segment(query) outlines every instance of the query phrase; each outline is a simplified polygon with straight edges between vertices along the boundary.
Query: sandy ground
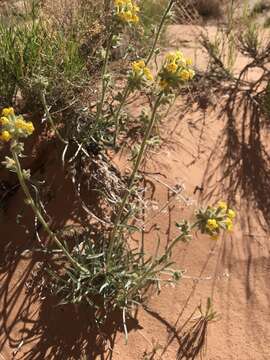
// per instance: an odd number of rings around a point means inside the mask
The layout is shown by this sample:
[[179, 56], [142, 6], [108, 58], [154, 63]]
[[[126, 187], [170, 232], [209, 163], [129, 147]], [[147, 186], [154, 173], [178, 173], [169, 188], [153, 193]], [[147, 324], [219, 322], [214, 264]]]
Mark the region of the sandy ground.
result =
[[[270, 263], [269, 254], [269, 238], [254, 221], [252, 233], [247, 225], [252, 219], [253, 208], [249, 209], [251, 215], [248, 215], [247, 208], [238, 204], [237, 208], [238, 212], [236, 230], [216, 242], [200, 236], [186, 245], [180, 244], [174, 254], [177, 268], [186, 270], [186, 277], [174, 288], [165, 288], [160, 296], [152, 298], [148, 305], [150, 311], [141, 311], [138, 324], [143, 328], [130, 333], [129, 344], [124, 351], [122, 338], [117, 344], [114, 359], [141, 359], [142, 348], [150, 354], [157, 342], [165, 350], [160, 350], [154, 359], [176, 359], [176, 354], [181, 345], [183, 333], [182, 326], [200, 303], [205, 305], [208, 297], [212, 298], [215, 311], [220, 315], [217, 322], [210, 324], [207, 340], [207, 350], [202, 359], [222, 360], [237, 359], [242, 360], [269, 359], [270, 351], [268, 344], [270, 339], [269, 289], [268, 276]], [[195, 202], [187, 208], [184, 201], [177, 197], [170, 205], [169, 210], [155, 216], [158, 211], [150, 212], [149, 216], [154, 217], [148, 228], [156, 229], [146, 236], [149, 250], [154, 250], [159, 234], [164, 244], [176, 235], [175, 222], [190, 216], [196, 206], [204, 205], [217, 199], [214, 195], [209, 200], [209, 188], [205, 187], [201, 194], [193, 195], [196, 186], [202, 185], [210, 154], [213, 150], [218, 152], [218, 135], [222, 124], [216, 124], [215, 114], [205, 113], [206, 121], [201, 141], [200, 138], [202, 129], [193, 127], [196, 114], [192, 113], [192, 122], [188, 123], [189, 118], [179, 119], [180, 114], [176, 109], [172, 113], [168, 124], [170, 135], [168, 144], [163, 145], [159, 152], [148, 161], [146, 171], [161, 174], [147, 177], [151, 183], [149, 187], [152, 198], [159, 206], [167, 202], [170, 191], [165, 184], [172, 188], [184, 184], [186, 188], [184, 192], [186, 198]], [[217, 182], [221, 174], [216, 174], [213, 183]], [[176, 129], [171, 133], [173, 123]], [[225, 193], [221, 199], [226, 199]], [[118, 346], [120, 350], [117, 356]]]
[[[201, 358], [209, 360], [266, 360], [270, 358], [270, 319], [269, 304], [270, 294], [269, 273], [270, 269], [269, 238], [265, 227], [253, 216], [257, 209], [240, 197], [236, 207], [238, 212], [236, 230], [215, 242], [206, 237], [195, 237], [189, 244], [179, 244], [174, 253], [175, 267], [186, 271], [183, 278], [175, 287], [165, 286], [159, 296], [151, 296], [146, 309], [140, 309], [136, 320], [129, 322], [129, 338], [127, 346], [121, 330], [115, 337], [111, 331], [112, 323], [104, 331], [111, 336], [111, 344], [107, 343], [107, 349], [114, 344], [113, 360], [177, 360], [177, 353], [183, 342], [183, 335], [190, 323], [183, 329], [187, 319], [196, 317], [198, 312], [192, 315], [199, 304], [205, 305], [208, 297], [212, 297], [214, 309], [219, 315], [217, 321], [209, 324], [206, 351]], [[197, 206], [213, 202], [220, 198], [226, 199], [221, 180], [224, 170], [219, 164], [223, 149], [220, 140], [224, 125], [215, 112], [194, 111], [183, 115], [182, 104], [180, 100], [170, 111], [168, 117], [161, 123], [161, 133], [165, 140], [159, 149], [148, 155], [145, 170], [147, 185], [147, 195], [151, 201], [147, 210], [145, 244], [148, 251], [154, 251], [159, 234], [162, 247], [177, 234], [175, 222], [190, 217]], [[70, 359], [80, 360], [79, 354], [83, 343], [87, 351], [87, 359], [111, 359], [111, 353], [100, 354], [98, 345], [99, 337], [91, 331], [91, 325], [87, 320], [87, 309], [79, 310], [73, 307], [56, 307], [46, 301], [41, 305], [25, 288], [31, 272], [38, 257], [34, 259], [26, 255], [24, 259], [18, 258], [10, 263], [8, 258], [2, 259], [0, 296], [1, 310], [0, 358], [7, 360], [14, 359], [34, 360], [51, 359], [63, 360]], [[16, 217], [15, 208], [24, 208], [22, 195], [19, 191], [10, 201], [5, 223], [0, 224], [1, 236], [4, 245], [14, 241], [9, 247], [9, 251], [18, 252], [27, 247], [28, 235], [23, 227], [13, 224]], [[194, 41], [195, 31], [188, 27], [174, 26], [169, 28], [170, 48], [181, 46], [187, 55], [192, 57], [203, 66], [206, 62], [205, 55]], [[66, 192], [64, 208], [66, 221], [77, 203]], [[17, 239], [9, 239], [8, 229], [17, 226]], [[174, 197], [171, 189], [177, 190], [182, 185], [185, 189]], [[31, 223], [32, 215], [24, 212], [24, 217]], [[203, 190], [194, 193], [196, 186], [203, 186]], [[170, 207], [161, 210], [169, 199]], [[38, 281], [31, 286], [38, 289]]]

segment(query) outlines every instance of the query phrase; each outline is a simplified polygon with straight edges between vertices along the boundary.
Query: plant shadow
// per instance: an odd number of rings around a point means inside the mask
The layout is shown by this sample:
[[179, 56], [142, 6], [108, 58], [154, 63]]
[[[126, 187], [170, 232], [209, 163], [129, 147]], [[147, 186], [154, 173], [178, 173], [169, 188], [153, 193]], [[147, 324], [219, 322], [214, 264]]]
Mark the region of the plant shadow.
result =
[[[112, 358], [112, 353], [117, 333], [124, 332], [121, 311], [115, 311], [108, 315], [104, 323], [98, 327], [95, 321], [95, 312], [89, 305], [59, 304], [59, 299], [51, 295], [47, 284], [44, 280], [45, 267], [50, 260], [40, 256], [31, 256], [13, 262], [1, 276], [1, 289], [0, 294], [1, 312], [0, 353], [11, 358], [25, 360], [52, 359], [80, 359], [84, 353], [90, 359], [108, 360]], [[136, 316], [126, 319], [127, 332], [140, 328]]]
[[[29, 344], [34, 343], [29, 350], [20, 358], [25, 360], [50, 359], [80, 359], [83, 353], [90, 359], [96, 359], [107, 360], [111, 359], [117, 332], [123, 332], [123, 327], [121, 321], [121, 315], [118, 311], [109, 316], [103, 326], [99, 328], [95, 325], [95, 315], [90, 307], [86, 305], [57, 305], [55, 299], [49, 299], [44, 302], [40, 310], [39, 319], [25, 337], [25, 341]], [[138, 324], [137, 320], [131, 318], [127, 320], [127, 327], [128, 331], [138, 328]]]
[[[0, 353], [7, 358], [30, 360], [41, 359], [79, 359], [84, 355], [91, 359], [111, 359], [114, 343], [117, 333], [124, 331], [123, 326], [122, 313], [117, 312], [111, 313], [106, 320], [103, 326], [97, 327], [93, 310], [90, 306], [64, 305], [58, 305], [58, 301], [50, 295], [50, 290], [43, 276], [45, 269], [52, 260], [52, 255], [44, 253], [44, 244], [49, 243], [46, 235], [40, 226], [36, 223], [31, 208], [25, 204], [24, 194], [16, 182], [16, 178], [9, 175], [5, 169], [1, 169], [0, 178], [16, 187], [5, 199], [5, 204], [0, 202], [3, 206], [0, 221], [1, 247], [0, 262]], [[76, 174], [68, 172], [61, 164], [58, 148], [54, 142], [45, 142], [29, 163], [23, 161], [22, 168], [30, 168], [34, 184], [38, 184], [41, 190], [41, 196], [51, 228], [72, 246], [75, 240], [73, 232], [68, 233], [69, 227], [76, 230], [81, 231], [88, 228], [91, 223], [91, 232], [90, 236], [96, 239], [96, 234], [102, 234], [101, 228], [107, 228], [110, 218], [110, 211], [106, 203], [102, 202], [99, 185], [104, 183], [104, 171], [112, 175], [106, 183], [109, 187], [114, 184], [121, 186], [121, 180], [117, 170], [104, 159], [97, 159], [92, 155], [89, 163], [83, 162], [82, 167], [87, 173], [80, 172], [76, 168]], [[139, 327], [136, 318], [126, 318], [126, 324], [128, 332]], [[81, 184], [82, 190], [79, 195], [77, 189]], [[71, 156], [76, 152], [76, 148], [71, 150]], [[47, 187], [42, 186], [44, 178]], [[89, 171], [92, 176], [87, 176]], [[97, 167], [101, 163], [103, 167]]]

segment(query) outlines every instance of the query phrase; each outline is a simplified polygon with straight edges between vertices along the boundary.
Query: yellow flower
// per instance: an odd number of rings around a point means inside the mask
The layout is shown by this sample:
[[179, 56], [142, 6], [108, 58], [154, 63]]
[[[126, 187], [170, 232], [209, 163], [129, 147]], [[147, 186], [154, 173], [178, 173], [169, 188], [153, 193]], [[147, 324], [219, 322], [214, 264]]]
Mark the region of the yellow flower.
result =
[[217, 239], [218, 241], [219, 235], [213, 235], [212, 234], [211, 239], [216, 241]]
[[178, 50], [178, 51], [175, 52], [175, 56], [176, 60], [180, 60], [184, 59], [183, 53], [182, 52]]
[[228, 218], [233, 219], [236, 217], [236, 212], [234, 210], [230, 209], [228, 209], [227, 216], [228, 214]]
[[218, 222], [214, 219], [208, 219], [207, 224], [207, 228], [212, 231], [213, 230], [217, 229], [219, 226]]
[[2, 111], [2, 116], [7, 117], [10, 115], [14, 115], [15, 113], [13, 108], [11, 107], [7, 107], [9, 108], [4, 108]]
[[16, 119], [14, 123], [16, 128], [18, 129], [22, 129], [23, 131], [25, 128], [25, 126], [26, 122], [22, 119], [24, 118], [20, 117]]
[[136, 74], [141, 72], [145, 67], [145, 62], [142, 60], [138, 60], [140, 61], [136, 61], [132, 63], [132, 69]]
[[166, 61], [172, 63], [176, 61], [176, 57], [174, 53], [172, 52], [171, 52], [167, 54], [166, 57]]
[[30, 135], [34, 132], [35, 129], [33, 123], [31, 122], [27, 122], [25, 128], [26, 132]]
[[147, 80], [152, 81], [154, 80], [154, 78], [149, 68], [145, 67], [144, 70], [144, 74]]
[[163, 91], [164, 90], [167, 89], [169, 85], [167, 81], [165, 80], [160, 80], [159, 85]]
[[218, 204], [218, 208], [223, 210], [227, 211], [227, 203], [223, 201], [219, 201]]
[[0, 136], [0, 140], [1, 140], [5, 142], [7, 142], [12, 138], [11, 134], [7, 131], [3, 131]]
[[190, 79], [190, 74], [189, 70], [184, 69], [180, 71], [178, 75], [181, 80], [186, 81]]
[[123, 21], [129, 23], [136, 23], [140, 20], [137, 14], [140, 10], [138, 6], [131, 0], [115, 0], [114, 5], [115, 3], [115, 7], [116, 15]]
[[34, 130], [34, 126], [32, 122], [27, 122], [22, 119], [24, 118], [17, 118], [15, 121], [15, 126], [17, 129], [21, 129], [23, 131], [28, 135], [30, 135], [32, 134]]
[[140, 22], [139, 21], [139, 17], [137, 15], [133, 15], [132, 18], [131, 22], [136, 23]]
[[4, 126], [4, 125], [8, 125], [10, 122], [8, 118], [3, 116], [3, 117], [0, 118], [0, 124]]
[[123, 18], [128, 21], [131, 21], [133, 16], [131, 11], [127, 10], [129, 11], [123, 12]]
[[173, 62], [171, 63], [169, 63], [166, 67], [167, 71], [169, 71], [171, 73], [175, 73], [177, 70], [178, 66]]
[[233, 225], [232, 220], [228, 217], [227, 219], [226, 217], [225, 224], [228, 231], [232, 231], [233, 229]]
[[146, 66], [144, 61], [143, 60], [139, 60], [132, 63], [132, 69], [135, 76], [140, 76], [144, 75], [148, 81], [153, 81], [154, 78], [149, 68], [147, 67]]
[[191, 59], [186, 59], [186, 65], [191, 66], [193, 62], [192, 61]]
[[192, 80], [193, 79], [195, 75], [195, 71], [192, 69], [187, 70], [189, 71], [189, 79]]
[[174, 51], [176, 52], [171, 52], [166, 55], [164, 63], [159, 75], [162, 79], [161, 88], [165, 89], [175, 88], [183, 82], [190, 80], [194, 77], [195, 73], [191, 68], [189, 68], [190, 61], [187, 62], [182, 52], [180, 51]]

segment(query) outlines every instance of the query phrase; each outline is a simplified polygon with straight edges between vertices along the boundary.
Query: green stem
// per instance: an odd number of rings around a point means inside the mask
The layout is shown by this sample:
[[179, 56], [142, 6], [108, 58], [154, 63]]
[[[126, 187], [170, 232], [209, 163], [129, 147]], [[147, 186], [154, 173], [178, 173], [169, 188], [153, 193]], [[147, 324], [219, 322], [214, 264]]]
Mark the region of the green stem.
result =
[[42, 225], [44, 229], [51, 239], [53, 239], [59, 249], [61, 249], [66, 256], [72, 264], [73, 264], [80, 270], [84, 272], [85, 272], [89, 271], [83, 267], [73, 258], [60, 241], [57, 237], [51, 230], [46, 221], [37, 207], [34, 201], [26, 184], [25, 179], [23, 174], [18, 156], [15, 150], [11, 149], [12, 156], [14, 161], [15, 161], [16, 171], [18, 178], [20, 184], [28, 201], [28, 203], [31, 207], [34, 213]]
[[132, 188], [140, 165], [145, 151], [148, 139], [150, 135], [155, 122], [156, 117], [156, 113], [162, 99], [163, 93], [161, 93], [158, 97], [154, 105], [151, 118], [150, 120], [143, 139], [132, 173], [129, 180], [128, 185], [123, 198], [116, 218], [114, 222], [114, 227], [110, 239], [108, 255], [108, 261], [110, 260], [112, 253], [119, 225], [121, 221], [123, 212], [130, 195], [130, 191]]
[[162, 30], [166, 20], [168, 14], [172, 8], [173, 4], [174, 4], [175, 0], [170, 0], [159, 25], [158, 31], [157, 32], [151, 49], [147, 59], [146, 61], [146, 65], [148, 65], [155, 51], [156, 47], [158, 41]]
[[178, 236], [174, 239], [174, 240], [170, 242], [170, 244], [166, 250], [165, 255], [165, 256], [169, 255], [169, 254], [173, 248], [176, 244], [177, 243], [185, 237], [185, 236], [186, 235], [182, 234]]
[[117, 140], [119, 132], [119, 116], [123, 107], [124, 104], [128, 97], [130, 92], [129, 89], [129, 84], [127, 84], [124, 90], [123, 96], [118, 108], [115, 114], [114, 119], [115, 126], [114, 141], [114, 146], [115, 148], [117, 144]]
[[[131, 292], [136, 292], [141, 286], [142, 281], [144, 281], [148, 275], [149, 274], [154, 271], [156, 267], [161, 265], [163, 261], [167, 259], [175, 245], [186, 236], [185, 234], [181, 234], [178, 236], [172, 241], [171, 242], [169, 246], [166, 250], [164, 254], [154, 261], [153, 263], [140, 279], [140, 283], [138, 285], [131, 289]], [[195, 228], [197, 226], [198, 222], [196, 222], [191, 225], [191, 230]], [[159, 272], [163, 270], [161, 269], [159, 269]]]
[[106, 76], [108, 64], [110, 52], [112, 40], [112, 35], [111, 33], [107, 41], [107, 43], [105, 57], [103, 64], [102, 71], [102, 90], [101, 99], [99, 103], [98, 101], [97, 108], [96, 121], [93, 132], [95, 131], [99, 123], [100, 118], [102, 114], [103, 106], [105, 98], [106, 92], [108, 85], [108, 81], [106, 78]]
[[52, 127], [59, 139], [62, 143], [66, 144], [69, 143], [65, 140], [64, 139], [59, 132], [50, 114], [47, 104], [45, 94], [42, 90], [41, 92], [41, 99], [45, 112], [46, 116]]
[[[165, 255], [165, 256], [169, 255], [169, 254], [175, 245], [187, 235], [183, 234], [180, 234], [180, 235], [175, 238], [175, 239], [170, 242], [170, 244], [166, 250]], [[190, 227], [190, 230], [194, 229], [198, 224], [198, 222], [193, 223]]]

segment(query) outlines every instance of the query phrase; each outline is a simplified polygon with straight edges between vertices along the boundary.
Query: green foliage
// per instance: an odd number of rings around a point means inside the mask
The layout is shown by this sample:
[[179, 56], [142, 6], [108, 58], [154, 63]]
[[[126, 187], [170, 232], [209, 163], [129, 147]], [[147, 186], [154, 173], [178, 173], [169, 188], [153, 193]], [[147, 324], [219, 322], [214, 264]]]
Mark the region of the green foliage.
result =
[[[98, 230], [99, 236], [95, 239], [92, 223], [85, 224], [83, 235], [74, 235], [76, 246], [68, 248], [65, 236], [60, 231], [54, 232], [50, 226], [49, 217], [39, 196], [32, 197], [31, 171], [22, 168], [20, 160], [24, 155], [24, 138], [30, 136], [34, 130], [33, 124], [23, 120], [23, 116], [16, 116], [13, 108], [4, 108], [2, 112], [1, 125], [1, 141], [9, 143], [12, 158], [6, 157], [5, 167], [15, 173], [29, 205], [49, 238], [64, 256], [64, 265], [57, 269], [60, 259], [48, 270], [53, 280], [53, 291], [58, 295], [60, 303], [88, 303], [96, 310], [96, 324], [103, 323], [113, 311], [121, 310], [123, 314], [123, 326], [127, 333], [125, 318], [132, 308], [145, 300], [147, 290], [152, 286], [159, 292], [161, 282], [171, 283], [181, 278], [181, 271], [173, 271], [171, 257], [173, 248], [181, 241], [188, 241], [194, 228], [217, 238], [221, 230], [232, 230], [232, 221], [226, 204], [219, 208], [209, 207], [198, 212], [194, 224], [186, 222], [176, 224], [181, 233], [170, 242], [160, 256], [158, 240], [155, 255], [145, 255], [143, 240], [135, 249], [131, 249], [129, 242], [130, 233], [134, 230], [139, 234], [144, 229], [138, 229], [136, 216], [141, 210], [136, 202], [138, 179], [138, 173], [148, 146], [156, 143], [156, 138], [152, 136], [161, 107], [169, 105], [171, 100], [178, 95], [180, 87], [192, 80], [194, 72], [180, 51], [168, 54], [162, 64], [156, 76], [152, 75], [149, 65], [155, 54], [157, 44], [171, 9], [174, 4], [173, 0], [156, 2], [148, 0], [142, 4], [142, 19], [147, 33], [151, 26], [159, 23], [147, 57], [129, 65], [129, 74], [122, 79], [125, 83], [124, 91], [118, 98], [120, 104], [109, 103], [109, 91], [113, 92], [114, 76], [108, 72], [114, 38], [132, 25], [128, 11], [120, 18], [114, 18], [115, 11], [109, 16], [108, 27], [104, 43], [100, 44], [102, 68], [96, 88], [97, 98], [86, 122], [86, 135], [79, 144], [78, 139], [63, 138], [54, 124], [47, 101], [63, 101], [69, 92], [75, 92], [87, 78], [85, 58], [81, 53], [80, 48], [84, 25], [89, 23], [89, 18], [81, 19], [79, 9], [72, 21], [64, 23], [56, 23], [39, 14], [39, 2], [31, 2], [32, 6], [30, 16], [19, 22], [14, 19], [1, 18], [0, 29], [0, 90], [3, 97], [2, 101], [10, 101], [18, 89], [27, 98], [38, 95], [46, 114], [47, 119], [55, 133], [65, 146], [62, 156], [62, 161], [72, 175], [72, 182], [80, 199], [81, 180], [77, 182], [76, 173], [80, 173], [80, 180], [84, 169], [83, 162], [87, 156], [88, 165], [94, 161], [85, 149], [87, 145], [103, 140], [103, 146], [108, 138], [102, 131], [115, 132], [115, 146], [117, 139], [121, 109], [128, 101], [128, 96], [137, 91], [145, 91], [152, 97], [151, 115], [144, 124], [141, 143], [135, 155], [133, 170], [125, 183], [125, 187], [115, 197], [113, 191], [102, 192], [102, 199], [108, 204], [106, 222], [94, 215], [99, 224]], [[65, 153], [70, 144], [75, 150], [75, 155], [69, 160], [70, 168], [65, 162]], [[202, 317], [201, 323], [212, 321], [210, 304], [206, 316]], [[109, 182], [111, 173], [107, 171], [101, 182]], [[84, 204], [83, 208], [88, 214], [93, 215]], [[101, 192], [93, 186], [90, 191]], [[87, 175], [94, 170], [90, 165]], [[81, 161], [76, 162], [78, 153]], [[96, 162], [101, 163], [102, 156]], [[79, 120], [74, 124], [79, 127]], [[36, 195], [40, 192], [36, 187]]]
[[155, 1], [151, 0], [146, 0], [141, 3], [141, 20], [143, 24], [146, 34], [150, 33], [153, 27], [159, 24], [163, 15], [168, 2], [165, 0], [159, 0]]
[[[129, 35], [134, 44], [134, 48], [135, 47], [140, 56], [146, 56], [148, 48], [152, 45], [152, 42], [158, 27], [161, 21], [169, 1], [163, 0], [155, 0], [157, 1], [149, 0], [145, 0], [140, 3], [141, 13], [140, 20], [141, 28], [129, 33]], [[165, 23], [159, 38], [160, 43], [164, 41], [166, 25]]]
[[0, 91], [2, 103], [10, 103], [14, 95], [19, 90], [26, 99], [34, 97], [36, 80], [41, 76], [46, 79], [49, 85], [48, 91], [54, 98], [54, 100], [58, 100], [70, 91], [72, 87], [78, 86], [82, 84], [82, 79], [86, 79], [87, 75], [84, 58], [80, 55], [79, 29], [55, 27], [53, 23], [47, 19], [37, 16], [37, 9], [35, 8], [18, 22], [18, 14], [14, 15], [0, 16]]
[[128, 311], [145, 300], [146, 292], [150, 285], [154, 285], [159, 292], [160, 287], [160, 275], [161, 271], [167, 268], [167, 274], [172, 276], [169, 282], [179, 279], [182, 273], [168, 269], [171, 265], [171, 261], [168, 256], [147, 257], [141, 252], [137, 250], [130, 250], [125, 241], [118, 241], [113, 248], [112, 255], [109, 262], [107, 258], [108, 254], [107, 245], [109, 241], [93, 241], [85, 234], [79, 244], [75, 246], [72, 252], [72, 257], [88, 271], [83, 272], [75, 266], [69, 266], [64, 275], [59, 276], [55, 270], [49, 270], [54, 280], [54, 292], [60, 297], [62, 303], [87, 303], [96, 309], [96, 322], [101, 323], [113, 312], [117, 310], [123, 310]]

